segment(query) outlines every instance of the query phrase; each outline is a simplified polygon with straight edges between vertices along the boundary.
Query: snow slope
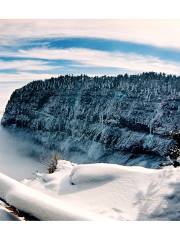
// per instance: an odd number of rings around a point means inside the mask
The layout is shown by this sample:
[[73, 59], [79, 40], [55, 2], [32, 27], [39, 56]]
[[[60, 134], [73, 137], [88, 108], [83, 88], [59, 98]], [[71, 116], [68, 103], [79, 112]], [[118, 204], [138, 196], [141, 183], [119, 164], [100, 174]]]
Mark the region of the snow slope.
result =
[[36, 178], [32, 180], [28, 179], [24, 180], [23, 183], [19, 183], [0, 173], [0, 197], [4, 198], [8, 203], [13, 205], [21, 210], [25, 211], [42, 220], [93, 220], [104, 219], [127, 220], [180, 220], [180, 192], [179, 188], [180, 184], [180, 168], [167, 167], [157, 170], [140, 167], [130, 167], [111, 164], [104, 164], [102, 163], [77, 165], [64, 160], [59, 160], [58, 165], [58, 169], [52, 174], [48, 174], [38, 173]]

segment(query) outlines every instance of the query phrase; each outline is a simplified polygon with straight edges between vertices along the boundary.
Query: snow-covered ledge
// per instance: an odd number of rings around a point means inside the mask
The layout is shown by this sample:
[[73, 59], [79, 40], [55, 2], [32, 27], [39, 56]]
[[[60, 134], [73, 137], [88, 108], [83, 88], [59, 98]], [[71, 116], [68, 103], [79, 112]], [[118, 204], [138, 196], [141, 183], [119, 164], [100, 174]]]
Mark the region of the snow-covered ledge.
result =
[[41, 220], [65, 220], [63, 221], [70, 220], [91, 220], [100, 219], [100, 216], [87, 212], [83, 209], [78, 209], [74, 206], [70, 206], [70, 205], [65, 203], [60, 200], [47, 195], [39, 191], [27, 186], [26, 185], [15, 180], [1, 173], [0, 174], [0, 198], [1, 198], [14, 207], [31, 215]]

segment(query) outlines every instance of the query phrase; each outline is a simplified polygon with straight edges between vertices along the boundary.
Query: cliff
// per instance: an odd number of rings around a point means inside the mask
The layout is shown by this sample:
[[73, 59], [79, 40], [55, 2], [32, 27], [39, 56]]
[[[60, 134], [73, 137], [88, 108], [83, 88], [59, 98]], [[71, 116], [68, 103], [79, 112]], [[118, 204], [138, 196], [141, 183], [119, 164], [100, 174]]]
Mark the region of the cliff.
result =
[[160, 163], [164, 162], [168, 155], [172, 159], [176, 159], [180, 154], [180, 78], [173, 75], [157, 74], [152, 72], [138, 75], [119, 75], [116, 77], [89, 77], [84, 75], [78, 76], [61, 76], [57, 78], [53, 78], [43, 81], [34, 81], [21, 88], [14, 91], [6, 107], [1, 123], [5, 127], [11, 127], [19, 129], [28, 130], [32, 134], [35, 141], [42, 144], [49, 149], [59, 151], [67, 159], [77, 162], [108, 162], [129, 165], [142, 165], [148, 167], [158, 167]]

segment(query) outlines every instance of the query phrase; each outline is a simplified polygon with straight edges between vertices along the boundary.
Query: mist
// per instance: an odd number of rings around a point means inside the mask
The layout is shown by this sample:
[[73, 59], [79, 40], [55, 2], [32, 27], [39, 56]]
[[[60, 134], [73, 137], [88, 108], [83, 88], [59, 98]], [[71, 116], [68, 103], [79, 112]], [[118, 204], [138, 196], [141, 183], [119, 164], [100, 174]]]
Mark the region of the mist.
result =
[[42, 158], [43, 154], [43, 149], [39, 146], [35, 145], [34, 143], [27, 139], [26, 135], [24, 133], [24, 135], [20, 133], [16, 133], [11, 130], [6, 129], [1, 126], [0, 127], [0, 172], [1, 172], [17, 180], [21, 180], [25, 178], [32, 178], [36, 171], [37, 172], [46, 172], [48, 163], [43, 159]]
[[[42, 153], [43, 151], [41, 147], [37, 146], [26, 137], [25, 135], [14, 132], [4, 128], [0, 124], [0, 172], [1, 172], [9, 176], [18, 180], [21, 180], [25, 178], [29, 178], [33, 177], [34, 173], [37, 171], [46, 171], [47, 167], [47, 163], [42, 159]], [[1, 81], [0, 84], [0, 121], [6, 105], [11, 95], [14, 90], [21, 87], [27, 83], [27, 81], [9, 81], [5, 82]]]

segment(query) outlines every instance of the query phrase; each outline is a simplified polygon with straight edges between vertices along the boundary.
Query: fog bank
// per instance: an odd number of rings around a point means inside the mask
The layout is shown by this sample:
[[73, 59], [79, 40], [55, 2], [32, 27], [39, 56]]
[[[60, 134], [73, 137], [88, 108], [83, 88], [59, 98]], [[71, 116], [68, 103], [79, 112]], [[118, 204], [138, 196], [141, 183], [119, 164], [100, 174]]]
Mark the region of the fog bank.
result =
[[0, 126], [0, 172], [1, 172], [17, 180], [21, 180], [25, 178], [31, 178], [36, 171], [46, 171], [47, 167], [47, 163], [41, 159], [40, 161], [40, 154], [41, 148], [38, 150], [39, 147], [27, 140], [26, 137], [21, 136], [18, 134], [17, 136], [10, 131]]

